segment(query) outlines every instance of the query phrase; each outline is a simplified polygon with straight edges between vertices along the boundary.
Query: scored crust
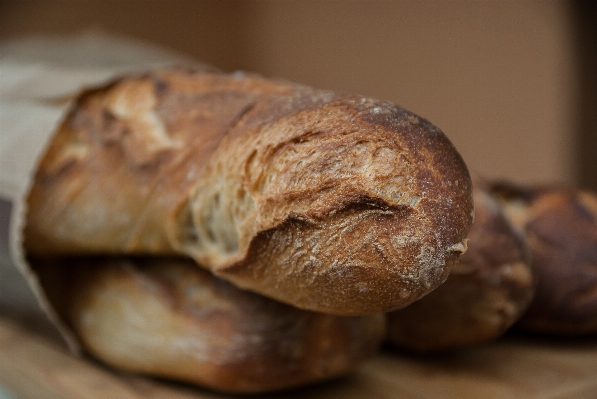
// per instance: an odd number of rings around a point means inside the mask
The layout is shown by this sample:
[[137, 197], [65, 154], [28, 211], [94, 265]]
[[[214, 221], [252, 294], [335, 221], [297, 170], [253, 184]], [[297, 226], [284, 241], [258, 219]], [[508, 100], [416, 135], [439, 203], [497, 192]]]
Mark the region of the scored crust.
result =
[[523, 236], [506, 218], [497, 198], [492, 195], [483, 180], [478, 177], [473, 179], [474, 189], [475, 220], [468, 235], [468, 249], [453, 268], [446, 282], [425, 297], [403, 309], [388, 313], [388, 341], [393, 345], [409, 352], [428, 353], [457, 349], [489, 342], [499, 337], [519, 319], [531, 302], [535, 288], [535, 281], [531, 266], [530, 254]]
[[427, 121], [388, 102], [285, 83], [239, 73], [231, 75], [175, 70], [128, 77], [82, 94], [56, 134], [40, 164], [28, 201], [25, 247], [31, 254], [184, 254], [236, 285], [302, 308], [341, 314], [364, 314], [396, 309], [411, 303], [441, 284], [465, 247], [463, 241], [472, 221], [472, 190], [467, 168], [456, 150], [442, 132]]

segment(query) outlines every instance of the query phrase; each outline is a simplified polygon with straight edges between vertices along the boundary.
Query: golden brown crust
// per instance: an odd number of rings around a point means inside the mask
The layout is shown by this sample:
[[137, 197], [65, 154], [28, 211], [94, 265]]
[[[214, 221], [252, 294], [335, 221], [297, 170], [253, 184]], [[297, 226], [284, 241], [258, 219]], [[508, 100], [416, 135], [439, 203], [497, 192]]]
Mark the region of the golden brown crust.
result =
[[384, 319], [381, 314], [351, 317], [335, 316], [297, 309], [240, 289], [198, 268], [190, 260], [178, 259], [73, 259], [35, 261], [35, 265], [43, 279], [62, 271], [63, 285], [60, 293], [49, 286], [49, 292], [58, 310], [66, 319], [89, 353], [114, 367], [128, 371], [179, 380], [226, 392], [253, 393], [284, 389], [344, 375], [354, 370], [360, 362], [377, 351], [385, 333]]
[[425, 297], [403, 309], [388, 314], [388, 342], [394, 346], [411, 352], [428, 353], [465, 347], [490, 341], [500, 336], [519, 319], [530, 303], [534, 290], [534, 283], [528, 250], [523, 238], [506, 219], [496, 198], [491, 195], [480, 178], [475, 178], [474, 187], [475, 220], [468, 235], [468, 249], [453, 268], [446, 282]]
[[510, 218], [526, 235], [532, 254], [534, 272], [538, 283], [536, 295], [529, 308], [518, 324], [518, 328], [535, 333], [572, 335], [597, 333], [597, 195], [591, 192], [554, 186], [532, 187], [522, 187], [506, 183], [495, 183], [493, 189], [500, 197]]
[[441, 284], [464, 248], [462, 242], [472, 221], [471, 183], [466, 166], [448, 139], [432, 124], [387, 102], [277, 82], [242, 74], [229, 75], [160, 70], [141, 77], [129, 77], [83, 95], [58, 132], [40, 166], [30, 195], [25, 244], [30, 253], [121, 253], [186, 254], [215, 273], [243, 287], [299, 307], [340, 314], [362, 314], [397, 309], [410, 303]]

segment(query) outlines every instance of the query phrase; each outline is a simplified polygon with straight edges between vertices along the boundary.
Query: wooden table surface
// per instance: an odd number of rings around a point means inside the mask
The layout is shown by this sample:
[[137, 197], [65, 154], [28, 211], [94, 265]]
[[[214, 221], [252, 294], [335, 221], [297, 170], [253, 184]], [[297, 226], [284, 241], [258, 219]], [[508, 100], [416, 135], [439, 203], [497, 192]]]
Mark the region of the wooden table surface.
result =
[[[443, 399], [490, 398], [545, 399], [597, 399], [597, 340], [555, 341], [540, 340], [517, 336], [509, 336], [492, 344], [448, 355], [420, 358], [408, 356], [386, 349], [362, 365], [360, 369], [349, 377], [315, 386], [259, 397], [276, 398], [392, 398], [413, 399], [434, 398]], [[55, 334], [39, 331], [10, 317], [0, 315], [0, 386], [16, 398], [31, 399], [78, 398], [209, 399], [234, 397], [215, 393], [195, 387], [124, 374], [112, 370], [90, 359], [72, 357]]]

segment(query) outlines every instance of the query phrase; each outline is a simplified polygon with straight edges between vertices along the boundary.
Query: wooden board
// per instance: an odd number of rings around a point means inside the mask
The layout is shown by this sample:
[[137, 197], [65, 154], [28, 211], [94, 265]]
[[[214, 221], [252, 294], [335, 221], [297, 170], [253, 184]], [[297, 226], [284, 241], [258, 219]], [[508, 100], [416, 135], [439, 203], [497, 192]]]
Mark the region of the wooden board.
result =
[[[391, 350], [384, 350], [367, 362], [354, 374], [346, 378], [301, 389], [258, 397], [277, 398], [339, 398], [464, 399], [468, 398], [501, 399], [507, 398], [528, 399], [597, 399], [597, 339], [581, 340], [551, 341], [509, 336], [489, 345], [460, 352], [455, 354], [424, 358], [410, 357]], [[45, 334], [5, 316], [0, 316], [0, 386], [17, 398], [28, 399], [80, 398], [191, 399], [220, 399], [230, 397], [200, 388], [116, 372], [90, 359], [72, 357], [56, 336]]]

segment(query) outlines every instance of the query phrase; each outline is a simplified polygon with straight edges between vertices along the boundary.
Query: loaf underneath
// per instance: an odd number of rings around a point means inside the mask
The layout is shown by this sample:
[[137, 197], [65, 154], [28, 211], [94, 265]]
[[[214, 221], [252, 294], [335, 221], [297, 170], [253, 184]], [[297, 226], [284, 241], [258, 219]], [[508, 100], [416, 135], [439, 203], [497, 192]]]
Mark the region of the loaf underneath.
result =
[[53, 304], [74, 331], [87, 352], [111, 366], [122, 370], [197, 384], [214, 390], [241, 393], [254, 393], [291, 388], [347, 374], [354, 370], [363, 360], [376, 353], [386, 331], [382, 314], [349, 317], [329, 315], [298, 309], [237, 288], [199, 268], [191, 260], [177, 259], [72, 258], [53, 260], [38, 260], [34, 262]]
[[41, 160], [29, 195], [24, 245], [29, 254], [38, 256], [104, 254], [185, 255], [236, 285], [301, 308], [346, 315], [373, 313], [401, 308], [433, 290], [447, 278], [450, 268], [465, 249], [463, 242], [473, 218], [471, 183], [465, 163], [445, 135], [428, 121], [387, 102], [280, 82], [240, 73], [230, 75], [196, 71], [170, 70], [125, 77], [82, 93], [56, 133]]

